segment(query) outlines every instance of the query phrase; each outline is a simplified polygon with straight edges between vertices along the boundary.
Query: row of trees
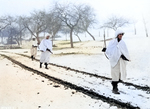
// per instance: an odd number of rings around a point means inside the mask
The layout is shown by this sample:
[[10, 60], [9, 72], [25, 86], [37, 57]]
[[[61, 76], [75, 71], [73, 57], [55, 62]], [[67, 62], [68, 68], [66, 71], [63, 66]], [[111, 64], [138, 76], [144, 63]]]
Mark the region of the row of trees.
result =
[[[81, 42], [79, 35], [79, 33], [88, 33], [90, 37], [91, 36], [94, 41], [95, 37], [90, 33], [89, 29], [94, 26], [95, 23], [97, 23], [96, 16], [93, 9], [89, 6], [85, 4], [78, 5], [72, 4], [64, 4], [66, 5], [56, 3], [51, 9], [47, 12], [43, 10], [31, 12], [30, 16], [18, 16], [14, 17], [10, 16], [4, 16], [0, 17], [0, 34], [2, 44], [3, 42], [3, 38], [7, 36], [7, 43], [11, 43], [11, 45], [14, 40], [16, 41], [18, 45], [22, 44], [22, 40], [27, 34], [35, 37], [38, 41], [40, 43], [39, 35], [42, 33], [48, 33], [52, 35], [52, 41], [54, 37], [60, 32], [64, 34], [70, 34], [70, 42], [72, 49], [73, 47], [73, 33], [78, 37]], [[120, 17], [112, 16], [103, 24], [99, 27], [104, 29], [106, 28], [110, 28], [115, 30], [119, 27], [121, 27], [127, 24], [129, 24], [129, 21]]]

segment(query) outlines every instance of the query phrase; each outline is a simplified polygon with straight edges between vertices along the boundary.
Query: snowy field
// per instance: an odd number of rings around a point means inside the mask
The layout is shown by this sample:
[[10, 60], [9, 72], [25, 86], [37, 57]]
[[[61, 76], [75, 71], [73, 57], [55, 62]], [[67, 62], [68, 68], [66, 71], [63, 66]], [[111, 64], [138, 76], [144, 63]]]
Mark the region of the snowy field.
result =
[[[129, 51], [131, 59], [131, 62], [128, 62], [127, 67], [127, 79], [126, 81], [140, 85], [144, 86], [147, 85], [150, 87], [150, 55], [150, 39], [149, 37], [133, 36], [126, 36], [122, 39], [125, 41]], [[101, 53], [101, 48], [97, 49], [93, 54], [95, 55], [90, 54], [90, 53], [85, 55], [85, 54], [67, 55], [52, 56], [51, 58], [51, 62], [57, 64], [66, 66], [77, 69], [100, 75], [104, 76], [111, 77], [110, 72], [110, 66], [109, 61], [108, 61], [103, 53]], [[65, 52], [65, 50], [60, 50], [59, 52]], [[102, 46], [101, 42], [98, 46]], [[107, 46], [108, 44], [110, 42], [107, 42]], [[98, 45], [97, 42], [96, 45]], [[55, 54], [55, 50], [54, 53]], [[59, 51], [56, 51], [57, 52]]]
[[[91, 41], [91, 42], [79, 44], [73, 49], [66, 49], [54, 50], [50, 60], [52, 64], [53, 63], [65, 66], [95, 74], [102, 76], [105, 76], [111, 78], [110, 73], [110, 66], [109, 62], [101, 51], [103, 44], [102, 42], [94, 41], [96, 42]], [[128, 62], [127, 69], [127, 80], [125, 81], [132, 83], [142, 86], [149, 86], [150, 88], [150, 73], [149, 75], [150, 69], [150, 48], [149, 50], [150, 44], [150, 38], [148, 37], [134, 36], [126, 36], [123, 38], [126, 43], [129, 50], [130, 55], [131, 59], [131, 62]], [[78, 78], [70, 72], [67, 72], [71, 74], [72, 75], [68, 78], [65, 74], [62, 76], [63, 72], [60, 71], [61, 75], [59, 73], [57, 74], [50, 74], [52, 75], [68, 81], [81, 86], [88, 89], [92, 89], [100, 94], [104, 93], [105, 91], [105, 96], [111, 97], [115, 98], [119, 100], [120, 99], [123, 101], [127, 101], [136, 106], [136, 105], [141, 107], [141, 109], [150, 109], [149, 104], [149, 102], [150, 94], [137, 90], [134, 90], [134, 88], [130, 87], [126, 87], [120, 83], [119, 87], [121, 91], [125, 93], [126, 94], [117, 95], [111, 94], [111, 86], [110, 81], [106, 82], [99, 80], [95, 80], [95, 78], [85, 77], [81, 77], [84, 75], [77, 75], [80, 79]], [[28, 55], [30, 55], [29, 49], [19, 49], [17, 50], [3, 50], [6, 51], [20, 53]], [[33, 66], [31, 62], [26, 60], [25, 61], [21, 61], [25, 63], [28, 65], [39, 69], [39, 63], [34, 64], [34, 66]], [[39, 59], [40, 57], [40, 52], [38, 52], [38, 54], [36, 58]], [[22, 58], [18, 58], [18, 60], [22, 60], [20, 59]], [[86, 81], [90, 82], [88, 83], [88, 85]]]
[[[70, 49], [54, 50], [54, 55], [51, 56], [51, 57], [50, 61], [53, 63], [66, 66], [77, 69], [104, 76], [111, 77], [110, 72], [110, 66], [109, 62], [101, 51], [103, 44], [102, 42], [92, 42], [94, 41], [83, 44], [78, 44], [77, 47], [79, 48]], [[149, 58], [150, 50], [150, 39], [149, 37], [139, 36], [124, 36], [123, 39], [125, 41], [129, 51], [131, 59], [131, 62], [127, 62], [127, 82], [132, 82], [136, 84], [144, 86], [146, 85], [150, 86], [150, 62], [150, 56]], [[40, 52], [38, 52], [38, 55], [37, 57], [39, 60], [40, 56]], [[70, 55], [64, 55], [61, 53], [70, 53]], [[88, 47], [91, 49], [86, 50], [86, 47]], [[23, 51], [18, 50], [18, 52], [22, 52]], [[107, 46], [109, 42], [110, 41], [107, 41]], [[95, 47], [100, 47], [98, 48], [93, 48]], [[55, 55], [56, 54], [61, 54], [59, 55]], [[24, 51], [28, 51], [30, 50], [26, 50]], [[72, 53], [77, 53], [75, 54]]]

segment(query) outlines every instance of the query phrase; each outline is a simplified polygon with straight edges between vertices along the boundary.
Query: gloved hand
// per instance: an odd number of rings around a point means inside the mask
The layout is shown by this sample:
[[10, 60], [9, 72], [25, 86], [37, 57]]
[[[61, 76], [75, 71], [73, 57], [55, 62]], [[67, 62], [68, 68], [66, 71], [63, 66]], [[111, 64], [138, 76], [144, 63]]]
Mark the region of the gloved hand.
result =
[[102, 52], [105, 52], [106, 50], [105, 46], [102, 50]]

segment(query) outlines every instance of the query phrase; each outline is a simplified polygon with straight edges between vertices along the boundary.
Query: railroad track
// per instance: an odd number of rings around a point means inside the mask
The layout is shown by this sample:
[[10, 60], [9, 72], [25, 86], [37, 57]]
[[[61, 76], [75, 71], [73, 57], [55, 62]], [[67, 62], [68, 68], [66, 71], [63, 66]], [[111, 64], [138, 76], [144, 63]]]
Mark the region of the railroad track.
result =
[[[28, 66], [23, 64], [15, 59], [11, 58], [12, 57], [5, 54], [0, 54], [2, 56], [6, 58], [16, 64], [25, 69], [37, 74], [38, 75], [39, 75], [48, 79], [49, 79], [49, 80], [54, 82], [65, 86], [66, 87], [73, 89], [89, 96], [92, 98], [101, 100], [110, 104], [110, 105], [114, 105], [118, 107], [118, 108], [127, 109], [140, 109], [140, 107], [131, 105], [129, 102], [123, 102], [119, 100], [117, 100], [113, 98], [107, 97], [104, 95], [98, 94], [100, 93], [95, 92], [92, 90], [85, 89], [84, 87], [80, 86], [77, 85], [67, 81], [65, 81], [61, 79], [51, 76], [48, 74], [42, 72], [38, 70], [32, 68]], [[25, 55], [21, 55], [24, 56], [25, 58]], [[67, 69], [70, 70], [72, 69]], [[26, 57], [28, 57], [27, 55]]]

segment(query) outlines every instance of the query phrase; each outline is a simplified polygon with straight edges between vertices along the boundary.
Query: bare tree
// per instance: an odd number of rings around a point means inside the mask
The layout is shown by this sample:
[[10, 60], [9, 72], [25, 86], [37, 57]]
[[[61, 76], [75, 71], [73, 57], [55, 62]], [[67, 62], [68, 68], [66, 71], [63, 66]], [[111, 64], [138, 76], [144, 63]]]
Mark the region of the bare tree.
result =
[[65, 34], [66, 38], [66, 42], [67, 40], [67, 34], [71, 33], [70, 32], [70, 28], [69, 30], [68, 26], [62, 26], [60, 30], [61, 33]]
[[4, 38], [7, 39], [8, 37], [8, 32], [6, 27], [5, 29], [4, 29], [0, 32], [1, 42], [2, 44], [6, 44], [4, 42]]
[[7, 37], [7, 42], [8, 44], [12, 44], [16, 42], [19, 46], [21, 42], [22, 35], [21, 35], [23, 31], [25, 28], [23, 25], [23, 23], [21, 21], [20, 17], [15, 17], [17, 18], [9, 16], [7, 18], [7, 23], [8, 21], [7, 26], [4, 26], [6, 27], [1, 30], [2, 43], [3, 41], [3, 37]]
[[[12, 41], [15, 40], [19, 46], [20, 44], [20, 40], [19, 36], [20, 32], [18, 28], [12, 27], [8, 28], [10, 29], [10, 35], [9, 35], [11, 39], [11, 44], [13, 44]], [[9, 38], [8, 37], [8, 39], [9, 39]]]
[[26, 28], [24, 25], [23, 20], [24, 18], [21, 16], [17, 16], [19, 17], [16, 17], [15, 25], [14, 26], [17, 30], [18, 32], [19, 30], [19, 35], [17, 36], [16, 37], [17, 40], [16, 40], [19, 45], [23, 44], [22, 43], [22, 39], [25, 34], [27, 29]]
[[45, 31], [47, 27], [46, 22], [46, 12], [44, 11], [34, 11], [33, 14], [32, 12], [30, 17], [28, 17], [24, 18], [24, 25], [37, 40], [39, 44], [40, 43], [39, 36], [39, 34]]
[[131, 19], [130, 23], [131, 22], [132, 25], [133, 23], [133, 27], [134, 35], [138, 34], [137, 33], [136, 26], [137, 20], [135, 19]]
[[13, 17], [9, 16], [2, 16], [0, 19], [0, 31], [4, 29], [8, 26], [11, 25]]
[[[5, 32], [9, 33], [7, 35], [9, 42], [10, 43], [12, 43], [13, 40], [15, 40], [19, 46], [21, 43], [21, 42], [23, 34], [25, 34], [25, 28], [22, 21], [23, 21], [21, 16], [15, 18], [14, 17], [10, 17], [9, 20], [11, 22], [10, 25], [9, 25], [6, 27], [4, 32]], [[2, 37], [4, 35], [3, 33]]]
[[81, 6], [82, 10], [81, 8], [80, 10], [82, 14], [81, 13], [82, 16], [80, 21], [78, 27], [79, 28], [88, 33], [93, 39], [94, 40], [95, 40], [94, 36], [90, 33], [88, 29], [92, 27], [94, 23], [95, 25], [96, 21], [94, 11], [91, 7], [87, 5], [85, 5]]
[[56, 34], [60, 31], [62, 25], [62, 21], [57, 17], [53, 11], [53, 10], [49, 12], [46, 16], [46, 23], [47, 27], [46, 32], [52, 35], [52, 44], [54, 39], [54, 38]]
[[110, 28], [114, 30], [117, 30], [117, 28], [125, 26], [128, 24], [130, 24], [129, 20], [125, 18], [121, 17], [119, 17], [112, 15], [114, 16], [112, 16], [109, 18], [108, 19], [101, 27], [102, 28]]
[[6, 38], [7, 36], [7, 44], [10, 44], [11, 46], [12, 49], [12, 44], [16, 44], [16, 42], [19, 46], [20, 44], [18, 37], [19, 39], [18, 35], [19, 37], [19, 33], [18, 29], [13, 26], [9, 26], [6, 28], [5, 29], [2, 33], [3, 33], [3, 36], [4, 34]]
[[71, 48], [73, 48], [73, 39], [72, 34], [74, 30], [74, 29], [77, 25], [79, 21], [81, 18], [81, 14], [79, 8], [80, 10], [79, 6], [71, 4], [63, 5], [57, 4], [56, 2], [55, 9], [56, 14], [57, 12], [58, 19], [59, 17], [64, 24], [65, 25], [69, 28], [70, 28], [70, 38]]
[[81, 33], [85, 32], [82, 30], [77, 26], [78, 27], [75, 27], [74, 31], [74, 35], [77, 36], [77, 37], [81, 43], [81, 40], [78, 34]]
[[[11, 25], [14, 20], [14, 18], [10, 16], [2, 16], [0, 19], [0, 33], [6, 28]], [[1, 35], [1, 42], [3, 45], [3, 39], [4, 35], [2, 33]]]

